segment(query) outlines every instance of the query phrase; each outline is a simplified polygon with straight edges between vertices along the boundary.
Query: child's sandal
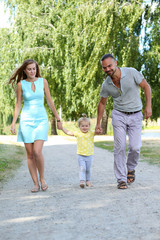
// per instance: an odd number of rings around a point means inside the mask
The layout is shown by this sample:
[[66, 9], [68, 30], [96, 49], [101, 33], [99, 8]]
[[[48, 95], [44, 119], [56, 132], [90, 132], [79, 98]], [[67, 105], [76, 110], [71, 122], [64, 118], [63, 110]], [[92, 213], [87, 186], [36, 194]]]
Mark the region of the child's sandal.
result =
[[87, 187], [93, 187], [93, 184], [89, 181], [87, 181], [86, 184]]
[[85, 187], [85, 182], [84, 181], [80, 181], [80, 187], [83, 188]]

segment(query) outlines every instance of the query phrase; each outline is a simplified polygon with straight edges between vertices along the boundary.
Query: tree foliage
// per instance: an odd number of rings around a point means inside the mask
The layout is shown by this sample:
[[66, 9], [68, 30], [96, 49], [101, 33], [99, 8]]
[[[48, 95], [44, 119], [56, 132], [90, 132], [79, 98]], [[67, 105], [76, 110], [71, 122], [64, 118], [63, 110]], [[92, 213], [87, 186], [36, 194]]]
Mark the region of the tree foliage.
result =
[[[15, 19], [10, 31], [5, 29], [6, 34], [3, 34], [2, 41], [8, 36], [9, 40], [5, 46], [1, 47], [1, 56], [6, 51], [3, 63], [6, 71], [3, 71], [4, 76], [8, 78], [10, 72], [26, 58], [33, 58], [39, 63], [42, 71], [42, 75], [48, 80], [53, 99], [57, 108], [61, 105], [63, 119], [77, 119], [84, 112], [91, 117], [96, 114], [98, 101], [100, 96], [100, 90], [104, 77], [100, 63], [101, 56], [106, 53], [111, 53], [117, 58], [119, 66], [131, 66], [141, 70], [142, 63], [142, 56], [139, 51], [139, 42], [142, 25], [142, 18], [144, 10], [142, 6], [143, 0], [128, 0], [124, 1], [118, 0], [95, 1], [91, 0], [76, 0], [78, 1], [69, 0], [65, 1], [61, 0], [7, 0], [5, 1]], [[13, 95], [9, 87], [5, 92], [8, 97], [12, 99], [12, 103], [6, 105], [14, 106]], [[108, 113], [113, 103], [109, 100]], [[47, 109], [51, 117], [50, 111]]]
[[0, 132], [2, 135], [3, 131], [3, 127], [9, 122], [13, 112], [13, 106], [15, 103], [15, 93], [12, 89], [11, 86], [8, 86], [8, 80], [11, 73], [15, 67], [16, 66], [17, 52], [18, 51], [14, 51], [14, 47], [13, 44], [14, 40], [14, 36], [10, 30], [8, 29], [2, 29], [4, 28], [0, 29], [0, 73], [1, 71], [0, 78]]
[[[160, 115], [159, 107], [160, 103], [160, 51], [160, 1], [152, 1], [151, 7], [147, 6], [146, 5], [145, 18], [146, 22], [145, 31], [145, 37], [143, 59], [144, 64], [143, 68], [143, 72], [145, 76], [145, 77], [150, 84], [152, 89], [152, 110], [153, 112], [152, 119], [157, 119]], [[156, 6], [155, 4], [157, 2]]]

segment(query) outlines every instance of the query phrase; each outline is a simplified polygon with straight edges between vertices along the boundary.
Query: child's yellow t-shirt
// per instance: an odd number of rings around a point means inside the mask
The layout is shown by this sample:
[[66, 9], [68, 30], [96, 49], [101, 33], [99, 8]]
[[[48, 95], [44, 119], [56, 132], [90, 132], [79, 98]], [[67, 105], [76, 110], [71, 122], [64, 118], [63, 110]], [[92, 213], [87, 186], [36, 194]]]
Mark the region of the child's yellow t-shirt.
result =
[[77, 139], [77, 154], [83, 155], [85, 156], [89, 156], [94, 154], [94, 132], [92, 131], [90, 131], [86, 133], [78, 132], [74, 133], [74, 135]]

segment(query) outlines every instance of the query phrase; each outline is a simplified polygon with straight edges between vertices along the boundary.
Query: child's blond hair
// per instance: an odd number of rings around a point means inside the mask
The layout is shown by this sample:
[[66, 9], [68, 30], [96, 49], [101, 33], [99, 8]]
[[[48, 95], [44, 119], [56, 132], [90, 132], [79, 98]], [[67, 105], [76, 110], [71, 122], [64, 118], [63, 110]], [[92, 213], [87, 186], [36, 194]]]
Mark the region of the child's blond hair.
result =
[[78, 119], [78, 126], [80, 126], [83, 121], [85, 121], [89, 123], [90, 126], [90, 119], [86, 117], [88, 116], [84, 113], [83, 113], [81, 118]]

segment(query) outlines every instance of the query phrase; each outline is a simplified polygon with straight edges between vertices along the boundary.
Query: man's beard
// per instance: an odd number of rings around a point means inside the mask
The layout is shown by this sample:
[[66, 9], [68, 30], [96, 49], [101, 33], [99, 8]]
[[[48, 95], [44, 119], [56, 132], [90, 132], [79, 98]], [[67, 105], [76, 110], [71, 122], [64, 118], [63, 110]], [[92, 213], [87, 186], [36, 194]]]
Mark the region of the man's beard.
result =
[[105, 73], [112, 78], [115, 72], [116, 72], [116, 68], [114, 69], [112, 70], [114, 71], [109, 71]]

